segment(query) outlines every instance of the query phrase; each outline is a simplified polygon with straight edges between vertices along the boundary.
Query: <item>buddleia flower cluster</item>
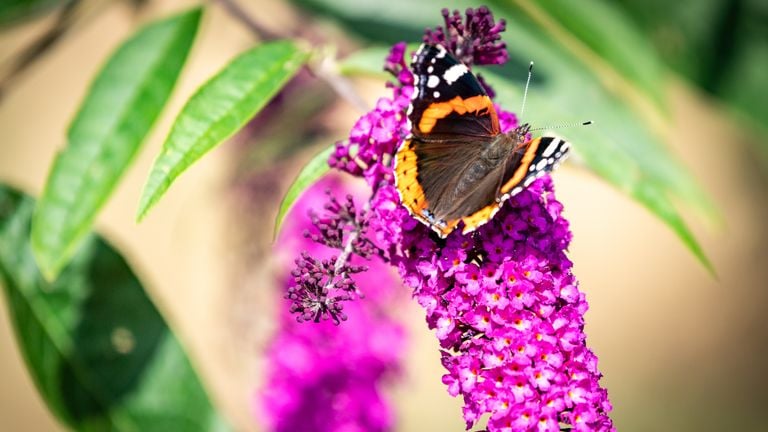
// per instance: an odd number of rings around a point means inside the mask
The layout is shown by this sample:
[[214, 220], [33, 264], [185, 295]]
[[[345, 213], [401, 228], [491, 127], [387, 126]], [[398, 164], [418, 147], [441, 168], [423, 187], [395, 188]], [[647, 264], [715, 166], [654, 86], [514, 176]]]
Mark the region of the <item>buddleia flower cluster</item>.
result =
[[[348, 140], [338, 143], [329, 161], [330, 166], [366, 180], [373, 193], [365, 208], [364, 230], [348, 229], [342, 250], [357, 250], [362, 236], [370, 257], [380, 258], [396, 267], [402, 280], [425, 311], [428, 327], [434, 330], [441, 347], [440, 357], [446, 372], [441, 379], [451, 395], [464, 398], [463, 416], [468, 430], [484, 420], [488, 431], [558, 431], [562, 428], [583, 431], [614, 431], [609, 415], [611, 407], [606, 390], [599, 385], [600, 374], [595, 354], [586, 346], [584, 315], [589, 307], [572, 272], [572, 264], [566, 252], [572, 236], [549, 176], [542, 177], [507, 201], [491, 221], [465, 236], [456, 230], [444, 240], [436, 237], [429, 228], [413, 219], [401, 203], [394, 182], [392, 162], [395, 150], [409, 133], [405, 114], [413, 90], [413, 78], [406, 64], [406, 44], [395, 44], [385, 62], [385, 68], [396, 78], [389, 86], [393, 96], [379, 99], [374, 109], [359, 118], [351, 130]], [[443, 10], [445, 25], [426, 32], [424, 42], [439, 43], [468, 66], [503, 63], [509, 57], [500, 36], [506, 24], [495, 21], [488, 8], [468, 9], [465, 14]], [[322, 295], [338, 299], [333, 305], [337, 313], [362, 293], [352, 285], [340, 284]], [[503, 133], [518, 126], [516, 116], [496, 105]], [[314, 281], [345, 280], [332, 271], [319, 269]], [[301, 319], [309, 317], [298, 307]], [[300, 258], [299, 269], [308, 259]], [[338, 260], [330, 268], [339, 268]]]
[[[388, 388], [399, 379], [406, 342], [403, 326], [387, 311], [395, 310], [406, 298], [395, 273], [386, 263], [374, 261], [369, 263], [365, 272], [355, 270], [355, 286], [366, 293], [366, 300], [350, 303], [343, 313], [353, 322], [348, 325], [335, 325], [332, 319], [308, 325], [295, 320], [296, 311], [285, 307], [279, 312], [278, 326], [266, 350], [265, 384], [255, 399], [255, 416], [270, 432], [314, 431], [321, 432], [384, 432], [393, 430], [395, 422], [394, 409], [386, 394]], [[336, 265], [330, 258], [332, 249], [309, 233], [319, 226], [326, 228], [322, 232], [329, 237], [323, 240], [334, 245], [333, 229], [324, 225], [336, 226], [334, 219], [354, 205], [352, 195], [341, 204], [334, 200], [327, 202], [328, 193], [343, 194], [351, 190], [336, 178], [326, 178], [305, 192], [287, 217], [282, 232], [274, 247], [283, 262], [303, 251], [319, 267], [309, 272], [333, 274], [327, 267]], [[286, 261], [278, 266], [283, 269], [280, 284], [286, 293], [297, 290], [297, 276], [290, 273]], [[347, 266], [361, 270], [362, 266], [356, 262]]]

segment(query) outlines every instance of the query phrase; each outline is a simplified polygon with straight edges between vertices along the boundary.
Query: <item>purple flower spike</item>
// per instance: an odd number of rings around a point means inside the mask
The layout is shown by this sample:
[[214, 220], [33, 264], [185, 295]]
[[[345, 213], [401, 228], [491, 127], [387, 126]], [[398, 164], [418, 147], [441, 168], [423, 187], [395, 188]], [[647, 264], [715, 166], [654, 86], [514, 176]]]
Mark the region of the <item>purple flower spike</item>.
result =
[[551, 178], [544, 177], [510, 200], [493, 220], [470, 236], [450, 235], [444, 245], [423, 243], [421, 227], [404, 232], [399, 246], [410, 251], [409, 256], [394, 260], [403, 278], [413, 287], [418, 302], [426, 307], [428, 325], [435, 330], [442, 349], [442, 362], [448, 372], [442, 377], [450, 394], [465, 399], [464, 416], [469, 430], [485, 414], [490, 414], [487, 431], [558, 431], [560, 423], [571, 425], [575, 430], [611, 431], [613, 427], [607, 413], [611, 408], [606, 391], [600, 387], [596, 356], [586, 347], [583, 316], [587, 309], [587, 303], [571, 271], [572, 264], [565, 253], [571, 237], [567, 222], [561, 215], [562, 205], [555, 199]]
[[469, 66], [476, 65], [504, 64], [508, 58], [506, 45], [501, 39], [501, 34], [505, 29], [507, 23], [502, 19], [495, 23], [492, 13], [487, 7], [482, 6], [476, 9], [468, 8], [465, 13], [465, 19], [457, 9], [451, 13], [448, 9], [443, 9], [442, 13], [445, 23], [445, 27], [437, 26], [435, 30], [427, 29], [423, 39], [424, 43], [441, 44], [458, 59]]
[[[388, 397], [388, 390], [399, 378], [406, 341], [403, 327], [388, 313], [408, 299], [388, 264], [371, 260], [368, 272], [353, 274], [357, 287], [366, 293], [366, 301], [345, 302], [344, 314], [351, 322], [346, 325], [335, 325], [331, 318], [317, 323], [298, 323], [286, 306], [279, 309], [276, 331], [266, 349], [264, 386], [254, 395], [254, 418], [262, 424], [262, 430], [273, 432], [315, 431], [324, 432], [358, 431], [363, 432], [386, 432], [394, 430], [395, 421], [394, 408]], [[308, 216], [308, 210], [321, 207], [327, 196], [322, 190], [329, 188], [332, 192], [342, 194], [350, 190], [334, 177], [330, 177], [313, 186], [298, 200], [294, 209], [286, 218], [283, 233], [277, 241], [275, 252], [285, 278], [282, 287], [296, 287], [295, 277], [286, 275], [292, 256], [306, 249], [317, 259], [301, 268], [318, 267], [334, 250], [301, 236], [302, 231], [316, 229]], [[328, 273], [328, 269], [319, 272], [321, 276]]]
[[348, 319], [343, 310], [343, 303], [363, 296], [356, 286], [350, 275], [366, 271], [366, 266], [350, 265], [352, 255], [367, 259], [374, 255], [383, 254], [367, 236], [368, 230], [367, 211], [356, 209], [352, 195], [348, 195], [342, 204], [327, 190], [328, 200], [321, 215], [311, 210], [310, 217], [314, 230], [304, 230], [304, 237], [327, 247], [341, 250], [340, 256], [322, 260], [318, 260], [305, 251], [295, 260], [296, 268], [292, 271], [293, 283], [288, 289], [285, 297], [293, 302], [290, 311], [296, 314], [298, 321], [319, 321], [330, 319], [337, 324]]

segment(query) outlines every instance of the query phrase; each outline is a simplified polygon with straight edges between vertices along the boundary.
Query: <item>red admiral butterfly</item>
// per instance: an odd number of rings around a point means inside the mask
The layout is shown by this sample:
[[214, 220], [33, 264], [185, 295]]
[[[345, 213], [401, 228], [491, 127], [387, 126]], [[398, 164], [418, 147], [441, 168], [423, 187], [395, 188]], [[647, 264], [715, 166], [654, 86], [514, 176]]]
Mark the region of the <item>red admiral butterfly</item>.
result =
[[498, 117], [491, 100], [475, 76], [442, 46], [423, 44], [414, 55], [411, 67], [414, 74], [414, 92], [407, 112], [411, 127], [411, 133], [398, 148], [395, 160], [395, 179], [401, 201], [413, 216], [444, 238], [455, 229], [461, 220], [464, 224], [463, 233], [471, 232], [490, 220], [506, 200], [558, 165], [568, 154], [570, 143], [555, 137], [540, 137], [526, 141], [531, 126], [525, 123], [508, 133], [501, 133]]

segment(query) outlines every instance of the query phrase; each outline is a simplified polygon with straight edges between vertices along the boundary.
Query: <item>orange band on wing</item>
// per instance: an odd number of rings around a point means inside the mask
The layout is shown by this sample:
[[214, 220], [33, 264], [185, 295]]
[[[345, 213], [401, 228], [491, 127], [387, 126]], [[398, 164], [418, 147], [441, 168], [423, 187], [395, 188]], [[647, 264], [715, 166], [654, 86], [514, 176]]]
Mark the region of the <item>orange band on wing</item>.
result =
[[395, 172], [396, 186], [402, 202], [404, 206], [408, 209], [411, 215], [428, 226], [442, 238], [445, 238], [449, 233], [453, 231], [458, 224], [459, 220], [446, 221], [444, 226], [438, 225], [429, 220], [425, 215], [428, 211], [429, 205], [422, 188], [417, 179], [418, 172], [417, 157], [410, 140], [406, 140], [400, 147], [396, 153], [395, 162]]
[[529, 142], [518, 167], [511, 178], [501, 187], [501, 193], [506, 194], [524, 179], [527, 172], [535, 156], [541, 141], [541, 137], [537, 137]]
[[[418, 125], [418, 130], [422, 133], [427, 133], [431, 132], [438, 120], [446, 117], [454, 112], [460, 115], [467, 113], [479, 112], [484, 109], [493, 110], [493, 106], [489, 97], [485, 95], [479, 95], [464, 99], [458, 96], [446, 102], [439, 102], [429, 105], [422, 115]], [[493, 123], [494, 132], [498, 130], [498, 122], [494, 115], [494, 125]]]
[[409, 209], [411, 213], [420, 217], [424, 211], [428, 206], [423, 190], [417, 179], [418, 170], [417, 165], [417, 156], [413, 148], [412, 141], [408, 140], [401, 145], [396, 154], [395, 168], [396, 184], [403, 204]]
[[501, 208], [499, 203], [494, 202], [494, 203], [482, 208], [476, 212], [463, 218], [464, 226], [462, 233], [466, 234], [473, 231], [486, 223], [492, 219], [495, 214]]

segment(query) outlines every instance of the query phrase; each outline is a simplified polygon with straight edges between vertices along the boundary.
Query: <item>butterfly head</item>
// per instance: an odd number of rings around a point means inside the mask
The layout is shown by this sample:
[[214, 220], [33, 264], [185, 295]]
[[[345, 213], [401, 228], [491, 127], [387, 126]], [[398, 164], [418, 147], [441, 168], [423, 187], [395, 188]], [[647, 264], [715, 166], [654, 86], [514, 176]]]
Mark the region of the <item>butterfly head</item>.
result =
[[531, 128], [530, 123], [524, 123], [506, 134], [516, 145], [521, 146], [529, 139], [529, 135]]

